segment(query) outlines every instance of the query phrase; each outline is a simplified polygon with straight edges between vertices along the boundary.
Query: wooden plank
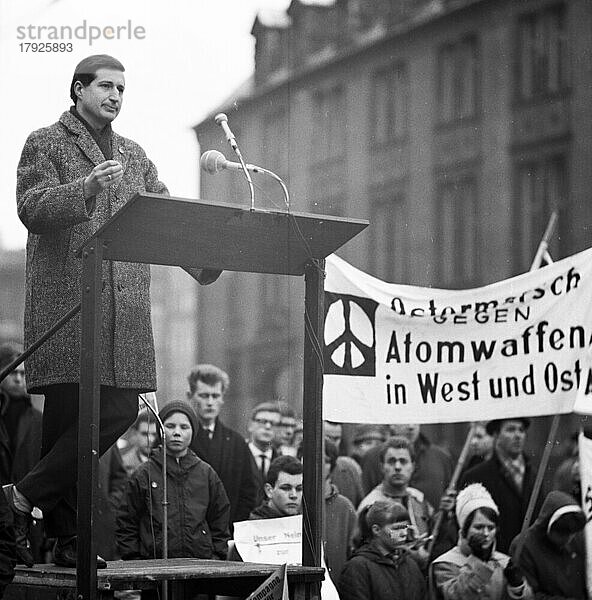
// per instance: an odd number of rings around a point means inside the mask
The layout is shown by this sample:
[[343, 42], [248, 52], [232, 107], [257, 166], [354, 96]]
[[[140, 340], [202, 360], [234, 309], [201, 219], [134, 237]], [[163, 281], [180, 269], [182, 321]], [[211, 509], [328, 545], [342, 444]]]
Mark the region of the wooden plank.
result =
[[[153, 589], [156, 582], [167, 580], [180, 585], [188, 590], [211, 594], [244, 596], [257, 587], [277, 569], [277, 565], [194, 559], [161, 559], [141, 561], [110, 561], [107, 568], [97, 571], [97, 590], [98, 598], [109, 598], [114, 590], [135, 589]], [[56, 598], [56, 590], [65, 597], [68, 593], [75, 594], [76, 586], [76, 571], [52, 565], [37, 565], [30, 569], [17, 567], [14, 583], [8, 587], [5, 598], [12, 600], [45, 600], [47, 591], [52, 589], [52, 598]], [[317, 599], [320, 583], [324, 577], [324, 570], [320, 568], [289, 565], [287, 573], [292, 597]]]
[[323, 350], [322, 346], [324, 315], [324, 260], [310, 260], [305, 269], [305, 323], [304, 356], [303, 429], [303, 436], [307, 443], [303, 445], [303, 463], [304, 467], [303, 500], [302, 563], [307, 566], [320, 566], [321, 541], [322, 537], [323, 485], [323, 449], [322, 414]]
[[83, 267], [81, 285], [81, 341], [79, 405], [78, 456], [78, 498], [77, 521], [78, 543], [77, 570], [77, 600], [96, 600], [97, 594], [95, 537], [93, 522], [96, 492], [98, 483], [99, 437], [101, 340], [102, 308], [101, 304], [103, 244], [101, 239], [97, 238], [83, 249]]

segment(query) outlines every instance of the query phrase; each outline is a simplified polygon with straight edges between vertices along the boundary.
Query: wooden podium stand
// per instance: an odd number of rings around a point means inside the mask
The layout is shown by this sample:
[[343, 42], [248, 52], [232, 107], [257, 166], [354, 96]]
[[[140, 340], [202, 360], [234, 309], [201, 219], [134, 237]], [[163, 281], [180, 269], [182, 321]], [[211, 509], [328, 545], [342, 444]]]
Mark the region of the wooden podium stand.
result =
[[82, 249], [81, 335], [78, 494], [78, 544], [77, 599], [94, 600], [97, 594], [96, 558], [93, 519], [98, 468], [99, 378], [100, 355], [102, 260], [110, 260], [261, 273], [270, 273], [305, 277], [303, 434], [306, 441], [304, 448], [303, 557], [303, 566], [319, 567], [322, 521], [322, 429], [322, 347], [324, 314], [323, 299], [324, 259], [368, 226], [367, 221], [320, 215], [253, 210], [240, 206], [190, 201], [147, 193], [136, 195], [87, 241]]

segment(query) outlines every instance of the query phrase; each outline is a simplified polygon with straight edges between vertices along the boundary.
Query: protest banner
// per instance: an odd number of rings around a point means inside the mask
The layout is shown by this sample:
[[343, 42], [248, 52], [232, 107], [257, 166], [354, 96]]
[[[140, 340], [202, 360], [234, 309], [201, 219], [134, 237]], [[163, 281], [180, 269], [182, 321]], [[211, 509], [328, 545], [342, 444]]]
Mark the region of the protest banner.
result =
[[247, 600], [289, 600], [287, 580], [287, 566], [285, 563], [273, 573], [255, 590], [245, 599]]
[[302, 514], [294, 516], [238, 522], [234, 524], [234, 540], [236, 548], [243, 561], [273, 564], [302, 564]]
[[579, 461], [581, 485], [582, 503], [582, 507], [586, 516], [586, 525], [584, 531], [586, 550], [586, 562], [587, 584], [588, 594], [592, 596], [592, 440], [586, 438], [582, 431], [580, 432], [579, 439]]
[[362, 272], [334, 255], [328, 257], [325, 287], [324, 375], [324, 418], [340, 422], [403, 422], [426, 423], [487, 420], [501, 417], [535, 416], [572, 412], [578, 388], [584, 403], [592, 402], [592, 370], [585, 356], [592, 334], [592, 250], [587, 250], [540, 269], [480, 288], [458, 291], [426, 288], [387, 283]]

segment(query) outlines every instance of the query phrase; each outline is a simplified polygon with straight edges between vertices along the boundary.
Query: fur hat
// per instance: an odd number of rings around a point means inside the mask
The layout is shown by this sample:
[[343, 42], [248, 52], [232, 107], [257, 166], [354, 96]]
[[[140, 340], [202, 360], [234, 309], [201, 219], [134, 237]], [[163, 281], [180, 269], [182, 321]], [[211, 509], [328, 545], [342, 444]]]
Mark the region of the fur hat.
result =
[[177, 412], [183, 413], [187, 416], [192, 427], [192, 442], [198, 431], [198, 423], [196, 414], [191, 405], [184, 401], [173, 401], [166, 404], [159, 412], [159, 416], [163, 423], [165, 422], [168, 417]]
[[472, 512], [480, 508], [491, 508], [499, 516], [499, 510], [488, 490], [481, 483], [474, 483], [467, 486], [457, 494], [455, 510], [457, 519], [461, 532], [467, 519]]

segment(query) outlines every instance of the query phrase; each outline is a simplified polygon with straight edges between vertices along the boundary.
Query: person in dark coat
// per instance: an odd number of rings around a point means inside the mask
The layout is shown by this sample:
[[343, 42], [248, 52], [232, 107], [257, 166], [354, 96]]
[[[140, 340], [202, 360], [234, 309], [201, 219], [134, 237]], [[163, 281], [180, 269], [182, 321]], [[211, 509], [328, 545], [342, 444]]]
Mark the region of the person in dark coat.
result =
[[218, 416], [224, 403], [224, 396], [229, 386], [229, 379], [227, 374], [216, 366], [207, 364], [198, 364], [193, 368], [188, 376], [189, 391], [187, 393], [187, 398], [197, 414], [199, 425], [191, 447], [198, 457], [210, 464], [222, 481], [230, 502], [230, 523], [247, 520], [251, 511], [257, 504], [258, 483], [254, 475], [255, 466], [247, 444], [240, 434], [224, 425]]
[[[468, 484], [478, 482], [483, 484], [489, 491], [499, 509], [499, 525], [497, 535], [497, 547], [500, 552], [508, 553], [511, 541], [520, 531], [534, 484], [535, 474], [524, 452], [526, 432], [530, 422], [526, 417], [517, 419], [497, 420], [487, 422], [487, 432], [494, 437], [494, 452], [491, 458], [467, 471], [461, 476], [458, 487], [459, 491]], [[540, 501], [535, 508], [535, 516], [540, 506]]]
[[[166, 430], [167, 487], [168, 493], [168, 558], [186, 557], [208, 559], [226, 559], [229, 534], [230, 505], [222, 483], [212, 467], [197, 457], [189, 447], [197, 427], [197, 419], [191, 406], [186, 402], [170, 402], [161, 409], [160, 415]], [[162, 468], [163, 452], [161, 448], [154, 451], [148, 461], [140, 466], [131, 476], [117, 514], [117, 542], [119, 553], [124, 560], [162, 558], [163, 490]]]
[[583, 534], [583, 529], [586, 523], [584, 512], [569, 494], [559, 491], [551, 491], [546, 497], [538, 517], [525, 533], [524, 546], [519, 555], [515, 555], [521, 540], [521, 534], [514, 539], [510, 548], [510, 554], [514, 556], [516, 564], [522, 569], [537, 599], [543, 600], [583, 600], [588, 598], [586, 590], [586, 557]]
[[324, 555], [328, 572], [334, 584], [337, 584], [339, 576], [346, 561], [351, 554], [354, 534], [357, 526], [357, 519], [354, 507], [348, 498], [339, 493], [339, 489], [332, 483], [332, 478], [336, 468], [338, 457], [338, 447], [329, 440], [325, 438], [323, 468], [325, 504], [325, 517], [323, 523]]
[[15, 535], [13, 525], [12, 512], [6, 499], [5, 495], [0, 493], [0, 598], [3, 597], [5, 589], [13, 581], [17, 561]]
[[116, 527], [115, 518], [128, 481], [128, 476], [124, 466], [120, 452], [116, 443], [99, 460], [98, 487], [95, 503], [95, 521], [102, 525], [96, 528], [96, 535], [95, 540], [97, 552], [106, 560], [115, 560], [119, 558], [116, 546]]
[[[99, 55], [86, 58], [76, 66], [70, 89], [70, 96], [74, 105], [54, 124], [31, 133], [24, 146], [17, 171], [17, 205], [19, 217], [28, 230], [25, 305], [25, 345], [29, 346], [79, 299], [82, 264], [78, 251], [83, 243], [138, 191], [165, 193], [167, 188], [158, 180], [156, 169], [139, 145], [113, 132], [110, 125], [120, 112], [125, 84], [122, 64], [110, 56]], [[45, 395], [41, 460], [13, 489], [10, 497], [17, 528], [27, 530], [29, 510], [34, 504], [43, 510], [48, 535], [59, 538], [54, 552], [56, 562], [64, 566], [76, 566], [76, 502], [78, 391], [80, 351], [80, 318], [74, 318], [35, 352], [25, 363], [28, 391]], [[155, 390], [156, 384], [149, 293], [149, 265], [106, 261], [103, 277], [103, 321], [102, 325], [100, 451], [105, 452], [132, 423], [137, 412], [138, 391]]]
[[359, 528], [360, 534], [356, 549], [345, 565], [339, 578], [337, 587], [341, 600], [425, 600], [427, 591], [424, 578], [416, 562], [410, 555], [406, 546], [410, 521], [406, 509], [398, 503], [378, 501], [363, 509], [359, 516]]
[[[19, 480], [27, 474], [39, 460], [42, 430], [42, 412], [32, 405], [31, 396], [27, 393], [23, 364], [19, 364], [0, 384], [0, 484], [7, 485]], [[38, 516], [29, 529], [29, 538], [20, 540], [18, 557], [19, 562], [30, 562], [31, 558], [36, 562], [42, 562], [45, 538], [43, 520]], [[5, 343], [0, 346], [0, 370], [16, 359], [22, 350], [15, 343]], [[27, 552], [22, 554], [23, 547]]]
[[280, 426], [281, 420], [280, 408], [276, 402], [263, 402], [253, 408], [248, 426], [249, 439], [247, 444], [253, 458], [252, 464], [254, 467], [253, 476], [256, 480], [258, 488], [257, 505], [265, 498], [264, 487], [271, 462], [281, 455], [273, 443], [276, 429]]
[[[31, 345], [79, 300], [82, 263], [79, 251], [86, 240], [138, 192], [168, 193], [165, 185], [158, 180], [156, 168], [138, 144], [113, 132], [110, 124], [120, 113], [125, 85], [124, 67], [118, 60], [105, 54], [84, 58], [75, 69], [70, 88], [73, 105], [54, 124], [31, 133], [25, 143], [17, 169], [17, 208], [19, 217], [28, 230], [26, 274], [24, 332], [26, 346]], [[78, 391], [80, 356], [80, 317], [72, 319], [28, 358], [25, 364], [28, 392], [45, 394], [41, 460], [27, 475], [18, 481], [9, 495], [19, 539], [25, 538], [30, 520], [28, 516], [33, 504], [42, 509], [48, 534], [58, 539], [54, 553], [56, 563], [71, 567], [76, 565], [76, 506]], [[133, 424], [138, 408], [138, 392], [156, 390], [155, 360], [150, 311], [150, 265], [117, 261], [104, 261], [102, 284], [102, 329], [101, 333], [99, 451], [103, 453]]]

